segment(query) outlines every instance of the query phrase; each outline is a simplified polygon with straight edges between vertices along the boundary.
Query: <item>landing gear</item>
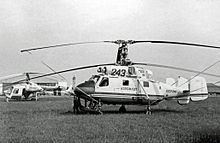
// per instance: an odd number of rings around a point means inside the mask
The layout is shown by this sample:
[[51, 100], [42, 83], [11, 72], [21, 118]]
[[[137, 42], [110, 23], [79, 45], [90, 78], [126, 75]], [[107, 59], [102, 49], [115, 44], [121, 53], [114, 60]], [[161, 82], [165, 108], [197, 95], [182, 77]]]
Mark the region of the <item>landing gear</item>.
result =
[[9, 98], [7, 96], [6, 98], [6, 102], [9, 102]]
[[125, 113], [126, 111], [125, 105], [121, 105], [120, 109], [119, 107], [119, 112], [121, 113]]
[[100, 100], [98, 102], [90, 101], [90, 102], [87, 107], [87, 102], [89, 101], [85, 100], [85, 106], [81, 105], [81, 101], [80, 98], [79, 98], [75, 96], [74, 95], [73, 104], [73, 112], [74, 114], [79, 113], [84, 113], [99, 114], [104, 114], [101, 112], [101, 108], [102, 104]]
[[90, 101], [90, 103], [87, 108], [87, 111], [85, 112], [99, 114], [103, 114], [101, 110], [102, 104], [100, 100], [99, 99], [97, 104], [95, 101], [95, 103], [92, 101]]
[[99, 114], [103, 114], [101, 110], [102, 104], [100, 98], [98, 101], [97, 110], [99, 113]]
[[146, 113], [147, 115], [151, 115], [152, 114], [150, 105], [147, 105], [146, 108]]
[[38, 94], [36, 93], [35, 101], [38, 101]]

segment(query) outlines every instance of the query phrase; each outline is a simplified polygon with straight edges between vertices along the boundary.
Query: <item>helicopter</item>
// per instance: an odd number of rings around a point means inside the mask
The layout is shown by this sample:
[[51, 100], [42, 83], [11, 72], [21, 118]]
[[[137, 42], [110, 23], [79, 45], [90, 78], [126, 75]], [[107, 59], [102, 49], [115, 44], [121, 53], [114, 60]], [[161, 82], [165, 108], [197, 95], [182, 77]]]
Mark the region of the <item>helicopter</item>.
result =
[[30, 79], [30, 74], [36, 75], [34, 74], [40, 74], [38, 73], [25, 73], [21, 75], [25, 75], [27, 79], [23, 80], [9, 84], [5, 86], [6, 90], [3, 91], [6, 98], [6, 102], [9, 102], [9, 100], [16, 100], [20, 101], [24, 99], [25, 100], [33, 100], [37, 101], [39, 95], [44, 94], [44, 92], [49, 91], [59, 91], [63, 90], [62, 92], [66, 93], [67, 92], [68, 94], [68, 90], [65, 90], [66, 88], [65, 86], [59, 85], [57, 84], [52, 86], [38, 83], [32, 82]]
[[23, 99], [27, 100], [29, 99], [33, 100], [34, 98], [37, 102], [38, 98], [38, 96], [37, 94], [43, 91], [43, 88], [35, 83], [30, 81], [30, 78], [29, 73], [25, 73], [26, 77], [26, 80], [20, 82], [16, 82], [11, 85], [7, 85], [10, 86], [7, 90], [4, 91], [5, 96], [6, 98], [6, 102], [9, 102], [10, 99], [18, 100], [19, 101]]
[[[143, 63], [135, 63], [131, 61], [128, 57], [128, 45], [139, 43], [146, 43], [167, 44], [182, 45], [202, 47], [209, 48], [220, 49], [220, 47], [200, 44], [180, 42], [166, 41], [151, 41], [119, 40], [114, 41], [108, 41], [86, 42], [71, 43], [48, 46], [21, 50], [21, 52], [28, 52], [38, 50], [68, 46], [74, 45], [87, 44], [100, 43], [104, 42], [116, 44], [119, 46], [117, 54], [115, 63], [99, 64], [88, 66], [79, 67], [46, 74], [44, 75], [33, 77], [33, 79], [56, 74], [73, 71], [74, 71], [97, 67], [97, 73], [93, 75], [86, 81], [76, 86], [73, 90], [73, 95], [77, 98], [74, 98], [74, 108], [81, 111], [85, 112], [94, 113], [102, 113], [101, 108], [103, 104], [107, 104], [120, 105], [119, 112], [126, 112], [125, 105], [142, 105], [146, 106], [144, 113], [151, 114], [151, 106], [156, 105], [164, 101], [169, 100], [176, 100], [178, 104], [183, 105], [187, 105], [191, 101], [200, 101], [204, 100], [208, 98], [208, 93], [207, 86], [205, 78], [199, 76], [200, 74], [209, 75], [217, 77], [220, 77], [219, 75], [215, 75], [205, 72], [206, 70], [220, 62], [219, 61], [202, 71], [198, 71], [164, 65], [153, 64]], [[152, 71], [148, 70], [146, 66], [150, 66], [168, 68], [179, 70], [197, 73], [196, 75], [188, 79], [179, 76], [176, 81], [172, 78], [167, 78], [165, 83], [158, 81], [154, 80]], [[84, 106], [80, 103], [82, 98], [85, 102]]]

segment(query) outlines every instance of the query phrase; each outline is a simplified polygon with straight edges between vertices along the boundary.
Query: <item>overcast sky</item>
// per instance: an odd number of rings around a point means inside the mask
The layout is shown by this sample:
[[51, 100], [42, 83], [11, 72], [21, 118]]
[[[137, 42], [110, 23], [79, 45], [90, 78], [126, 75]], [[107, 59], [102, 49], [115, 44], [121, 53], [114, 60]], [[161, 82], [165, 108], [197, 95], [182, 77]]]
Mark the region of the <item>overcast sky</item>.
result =
[[[48, 72], [51, 71], [39, 62], [42, 60], [58, 71], [79, 66], [103, 63], [110, 63], [115, 62], [117, 49], [117, 45], [107, 44], [95, 44], [75, 46], [32, 52], [32, 56], [27, 53], [20, 53], [20, 50], [29, 48], [73, 42], [109, 40], [125, 39], [142, 40], [164, 40], [190, 42], [220, 46], [220, 1], [216, 0], [183, 0], [179, 1], [169, 0], [76, 0], [0, 0], [0, 64], [0, 77], [16, 73], [20, 73], [29, 71]], [[129, 48], [129, 57], [135, 62], [142, 62], [162, 64], [192, 69], [201, 71], [207, 67], [220, 59], [220, 50], [213, 49], [197, 48], [190, 46], [162, 45], [161, 44], [139, 44], [133, 45]], [[176, 77], [180, 75], [187, 77], [193, 76], [195, 74], [178, 71], [155, 68], [150, 68], [154, 73], [155, 79], [162, 79], [168, 77]], [[69, 80], [75, 74], [79, 82], [88, 78], [96, 69], [83, 71], [65, 74], [63, 75]], [[220, 75], [220, 64], [218, 64], [207, 71], [207, 72]], [[220, 79], [204, 76], [210, 82], [220, 81]]]

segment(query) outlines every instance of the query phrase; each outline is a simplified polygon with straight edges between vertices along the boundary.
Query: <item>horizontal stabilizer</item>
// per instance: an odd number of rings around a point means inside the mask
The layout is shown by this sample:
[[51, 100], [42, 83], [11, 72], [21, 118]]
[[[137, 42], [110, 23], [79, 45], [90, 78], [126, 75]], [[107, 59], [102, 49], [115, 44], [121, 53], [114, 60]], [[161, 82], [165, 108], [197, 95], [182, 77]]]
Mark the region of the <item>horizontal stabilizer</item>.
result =
[[190, 82], [190, 99], [193, 101], [197, 101], [204, 100], [208, 98], [208, 93], [207, 86], [205, 78], [201, 77], [197, 77], [193, 78]]

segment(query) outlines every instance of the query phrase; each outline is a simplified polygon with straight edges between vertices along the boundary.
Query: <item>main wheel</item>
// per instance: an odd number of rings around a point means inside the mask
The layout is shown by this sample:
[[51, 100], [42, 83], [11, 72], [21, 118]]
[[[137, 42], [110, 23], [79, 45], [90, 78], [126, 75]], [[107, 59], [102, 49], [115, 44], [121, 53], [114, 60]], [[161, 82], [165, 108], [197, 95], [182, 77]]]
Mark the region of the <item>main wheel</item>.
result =
[[124, 105], [123, 105], [119, 108], [119, 112], [122, 113], [126, 112], [126, 109]]

